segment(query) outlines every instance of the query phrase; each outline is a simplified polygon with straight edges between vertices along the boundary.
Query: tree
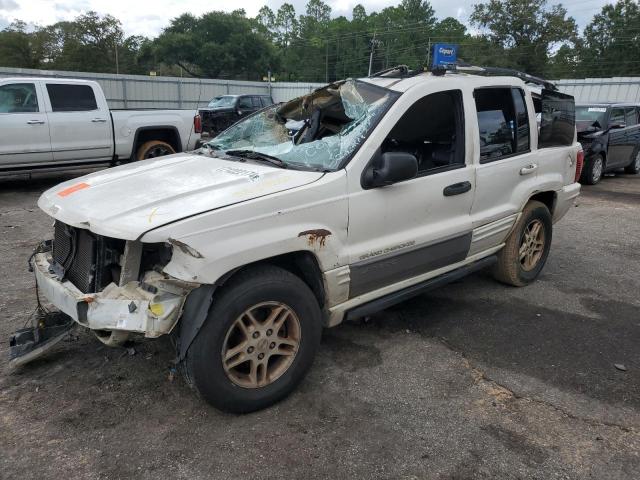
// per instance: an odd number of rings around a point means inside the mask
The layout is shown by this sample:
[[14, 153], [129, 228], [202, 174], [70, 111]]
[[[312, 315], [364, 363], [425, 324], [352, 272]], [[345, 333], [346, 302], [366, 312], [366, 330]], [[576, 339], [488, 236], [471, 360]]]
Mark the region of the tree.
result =
[[575, 20], [567, 15], [566, 9], [560, 4], [548, 7], [546, 0], [491, 0], [487, 3], [475, 4], [470, 19], [472, 24], [485, 29], [485, 36], [493, 45], [504, 49], [508, 66], [519, 69], [531, 74], [543, 75], [548, 62], [549, 53], [563, 45], [575, 45], [578, 37]]
[[16, 21], [0, 32], [0, 65], [8, 67], [25, 68], [46, 68], [45, 62], [46, 62], [45, 54], [47, 39], [45, 34], [39, 31], [31, 33], [27, 32], [27, 28], [25, 23], [20, 21]]
[[620, 0], [614, 5], [605, 5], [584, 30], [584, 46], [580, 50], [580, 70], [583, 75], [596, 76], [632, 75], [638, 73], [640, 66], [637, 62], [640, 58], [640, 8], [637, 2], [632, 0]]
[[179, 65], [187, 73], [194, 76], [204, 76], [212, 78], [227, 76], [250, 79], [259, 79], [270, 69], [277, 68], [277, 56], [272, 43], [259, 32], [256, 20], [246, 18], [241, 11], [235, 11], [230, 14], [223, 12], [209, 12], [197, 18], [189, 13], [172, 20], [170, 24], [153, 42], [155, 48], [156, 58], [161, 58], [166, 63]]
[[359, 22], [361, 23], [366, 21], [367, 17], [366, 11], [364, 6], [362, 4], [358, 4], [353, 8], [352, 13], [352, 20], [355, 22]]
[[316, 23], [326, 27], [330, 20], [331, 12], [331, 7], [327, 4], [320, 0], [309, 0], [306, 6], [306, 15], [308, 19]]
[[295, 9], [292, 4], [287, 3], [283, 3], [277, 12], [275, 23], [275, 26], [277, 31], [276, 38], [280, 46], [286, 48], [291, 42], [294, 36], [297, 34], [298, 26]]
[[263, 33], [268, 40], [273, 41], [275, 35], [276, 21], [276, 17], [273, 11], [265, 4], [259, 11], [257, 17], [256, 15], [256, 20], [260, 26]]

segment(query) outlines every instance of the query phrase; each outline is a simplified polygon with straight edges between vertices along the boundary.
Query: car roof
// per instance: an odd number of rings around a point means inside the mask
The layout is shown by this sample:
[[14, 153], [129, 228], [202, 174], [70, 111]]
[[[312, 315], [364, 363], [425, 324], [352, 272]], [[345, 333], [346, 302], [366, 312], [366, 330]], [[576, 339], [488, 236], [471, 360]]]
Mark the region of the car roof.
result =
[[422, 85], [426, 82], [441, 83], [444, 89], [450, 89], [456, 86], [471, 86], [477, 88], [500, 85], [520, 87], [526, 87], [525, 83], [520, 79], [514, 76], [485, 76], [462, 73], [458, 73], [448, 72], [443, 75], [435, 75], [430, 72], [425, 72], [417, 75], [401, 78], [388, 76], [368, 77], [362, 78], [359, 80], [400, 92], [405, 92], [418, 85]]
[[0, 77], [1, 82], [7, 81], [14, 82], [23, 82], [50, 81], [54, 81], [57, 83], [90, 84], [95, 84], [96, 82], [92, 80], [83, 79], [79, 79], [64, 77]]
[[585, 107], [583, 106], [592, 107], [599, 107], [597, 106], [604, 107], [639, 107], [640, 103], [626, 102], [578, 102], [575, 106]]

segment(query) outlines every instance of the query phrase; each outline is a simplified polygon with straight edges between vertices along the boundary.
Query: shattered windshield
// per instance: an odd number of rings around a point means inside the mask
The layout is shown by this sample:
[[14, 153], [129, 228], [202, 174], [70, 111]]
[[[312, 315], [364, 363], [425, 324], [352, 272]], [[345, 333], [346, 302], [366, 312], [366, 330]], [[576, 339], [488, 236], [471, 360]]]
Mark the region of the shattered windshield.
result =
[[235, 96], [221, 96], [213, 99], [208, 105], [208, 107], [215, 108], [226, 108], [233, 107], [235, 99]]
[[361, 145], [373, 128], [400, 94], [362, 81], [347, 80], [328, 85], [305, 96], [263, 110], [234, 125], [207, 144], [211, 149], [226, 152], [241, 151], [251, 151], [277, 158], [286, 166], [326, 171], [339, 169]]
[[575, 109], [576, 121], [581, 122], [586, 122], [593, 123], [597, 121], [601, 127], [606, 124], [605, 123], [607, 112], [607, 107], [603, 106], [576, 106]]

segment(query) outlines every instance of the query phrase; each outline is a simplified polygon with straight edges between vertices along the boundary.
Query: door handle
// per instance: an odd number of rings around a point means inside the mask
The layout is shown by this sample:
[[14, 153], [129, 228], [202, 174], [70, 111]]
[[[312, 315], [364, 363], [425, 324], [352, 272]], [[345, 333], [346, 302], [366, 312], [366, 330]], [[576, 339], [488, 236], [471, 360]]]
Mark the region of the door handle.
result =
[[532, 173], [536, 171], [538, 167], [538, 165], [536, 164], [531, 164], [521, 168], [520, 172], [520, 175], [527, 175]]
[[106, 121], [106, 119], [100, 118], [95, 118], [91, 120], [94, 123], [105, 123]]
[[26, 122], [26, 123], [30, 125], [41, 125], [45, 123], [45, 121], [43, 120], [30, 120]]
[[471, 190], [472, 186], [470, 182], [466, 181], [450, 185], [444, 188], [443, 193], [444, 196], [452, 196], [462, 194], [467, 192]]

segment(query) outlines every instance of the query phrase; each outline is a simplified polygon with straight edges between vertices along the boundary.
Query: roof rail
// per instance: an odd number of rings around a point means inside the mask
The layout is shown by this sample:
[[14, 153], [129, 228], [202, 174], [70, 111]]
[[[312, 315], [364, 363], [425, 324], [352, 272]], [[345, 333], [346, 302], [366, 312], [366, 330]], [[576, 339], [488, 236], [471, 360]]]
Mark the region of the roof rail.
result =
[[525, 82], [539, 85], [549, 90], [558, 90], [556, 85], [542, 78], [531, 75], [517, 70], [499, 67], [482, 67], [458, 63], [460, 64], [453, 64], [437, 66], [432, 69], [432, 74], [437, 75], [443, 75], [448, 72], [455, 73], [464, 73], [482, 76], [511, 76], [519, 78]]
[[[406, 65], [398, 65], [370, 74], [368, 78], [376, 77], [399, 78], [404, 78], [414, 76], [424, 72], [424, 70], [412, 70]], [[391, 74], [394, 72], [399, 72], [396, 74]]]

